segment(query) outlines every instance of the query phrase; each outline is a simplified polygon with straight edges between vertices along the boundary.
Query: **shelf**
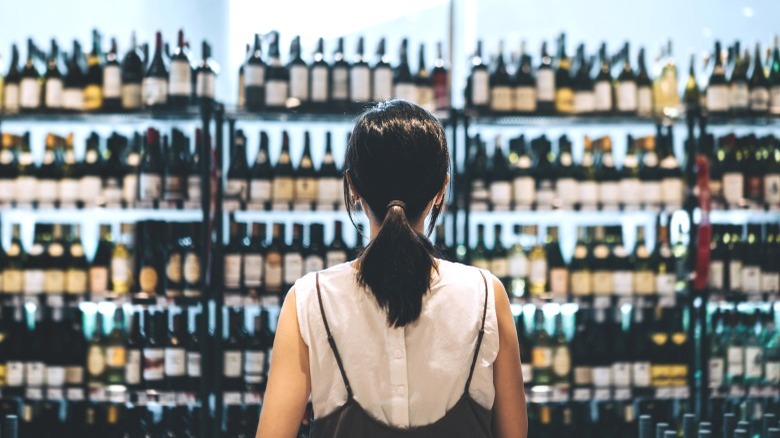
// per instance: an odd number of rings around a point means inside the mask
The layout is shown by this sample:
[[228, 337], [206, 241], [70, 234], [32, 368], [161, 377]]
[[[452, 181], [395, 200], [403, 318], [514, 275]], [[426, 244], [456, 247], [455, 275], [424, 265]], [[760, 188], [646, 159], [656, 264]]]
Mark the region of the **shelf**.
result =
[[[345, 222], [349, 222], [349, 217], [346, 211], [341, 210], [337, 211], [285, 211], [273, 210], [269, 211], [247, 210], [238, 210], [233, 212], [236, 221], [243, 222], [301, 222], [305, 223], [318, 222], [330, 222], [338, 220]], [[354, 214], [355, 221], [362, 221], [363, 214]]]
[[146, 121], [201, 121], [201, 113], [199, 107], [189, 107], [175, 110], [171, 109], [150, 110], [135, 112], [98, 112], [90, 113], [86, 112], [76, 113], [59, 112], [55, 113], [31, 113], [5, 114], [0, 117], [0, 123], [88, 123], [107, 124], [138, 123]]
[[[465, 111], [471, 125], [480, 126], [518, 126], [541, 127], [590, 126], [633, 126], [638, 125], [651, 126], [661, 121], [665, 124], [684, 124], [686, 120], [682, 118], [672, 119], [666, 118], [662, 120], [654, 117], [625, 116], [615, 115], [575, 115], [567, 116], [563, 115], [505, 114], [476, 114]], [[722, 116], [708, 118], [708, 126], [714, 127], [725, 126], [757, 127], [768, 126], [780, 126], [780, 117]]]
[[71, 223], [81, 223], [86, 220], [99, 223], [128, 222], [135, 222], [143, 220], [161, 220], [177, 222], [199, 221], [203, 219], [202, 211], [197, 209], [132, 209], [110, 208], [58, 209], [8, 208], [1, 208], [0, 213], [3, 222], [17, 222], [21, 223], [29, 221], [36, 222]]
[[659, 213], [655, 211], [587, 211], [565, 210], [551, 210], [547, 211], [472, 211], [470, 215], [473, 223], [489, 224], [500, 223], [535, 224], [557, 225], [566, 224], [573, 224], [586, 226], [591, 225], [620, 225], [627, 222], [637, 223], [654, 224]]
[[[780, 210], [773, 210], [769, 211], [745, 209], [743, 210], [714, 210], [710, 211], [710, 222], [714, 224], [727, 224], [740, 225], [748, 223], [763, 223], [780, 222]], [[697, 210], [694, 216], [695, 221], [700, 223], [701, 212]]]

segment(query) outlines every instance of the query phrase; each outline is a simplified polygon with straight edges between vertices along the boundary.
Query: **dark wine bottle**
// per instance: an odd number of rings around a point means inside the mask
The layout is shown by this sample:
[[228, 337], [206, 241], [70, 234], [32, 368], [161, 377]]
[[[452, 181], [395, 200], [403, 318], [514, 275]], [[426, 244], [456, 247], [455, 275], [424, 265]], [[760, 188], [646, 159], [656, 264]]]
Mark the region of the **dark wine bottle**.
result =
[[303, 277], [304, 269], [303, 256], [304, 252], [303, 239], [303, 226], [300, 224], [293, 224], [293, 236], [291, 244], [285, 248], [283, 258], [283, 269], [284, 273], [283, 278], [284, 283], [283, 290], [289, 290], [299, 278]]
[[62, 109], [63, 89], [63, 77], [59, 68], [59, 48], [55, 40], [52, 38], [50, 53], [47, 63], [46, 71], [44, 75], [43, 98], [44, 109], [51, 111], [58, 111]]
[[499, 44], [495, 70], [490, 75], [489, 79], [490, 89], [490, 110], [494, 112], [504, 113], [513, 111], [513, 86], [511, 78], [507, 71], [507, 67], [504, 61], [504, 51], [503, 40]]
[[81, 61], [83, 57], [81, 46], [77, 41], [73, 41], [73, 51], [68, 66], [68, 71], [64, 79], [63, 98], [63, 109], [76, 112], [85, 110], [85, 102], [84, 89], [86, 82], [86, 77], [81, 65]]
[[[157, 31], [155, 41], [155, 51], [144, 76], [142, 84], [142, 96], [144, 106], [148, 108], [158, 108], [167, 106], [168, 102], [168, 97], [169, 73], [163, 58], [163, 45], [161, 33]], [[187, 69], [189, 74], [189, 65]]]
[[295, 192], [294, 173], [290, 156], [289, 137], [287, 132], [283, 130], [282, 149], [275, 167], [273, 177], [271, 191], [271, 195], [275, 211], [277, 209], [285, 210], [289, 209], [289, 205], [294, 199]]
[[165, 377], [165, 322], [167, 311], [158, 311], [153, 313], [148, 310], [144, 314], [144, 341], [142, 349], [143, 365], [143, 377], [144, 385], [147, 390], [159, 390], [163, 389]]
[[253, 223], [251, 236], [246, 236], [246, 244], [244, 249], [243, 268], [244, 275], [243, 284], [249, 295], [258, 295], [262, 289], [263, 285], [263, 271], [265, 262], [266, 240], [266, 225], [261, 223]]
[[242, 130], [237, 130], [232, 151], [230, 165], [227, 174], [227, 183], [225, 187], [225, 198], [241, 202], [246, 202], [247, 198], [249, 177], [249, 169], [246, 154], [246, 138]]
[[521, 43], [521, 51], [517, 68], [514, 78], [514, 87], [513, 110], [518, 112], [527, 113], [533, 113], [537, 111], [537, 101], [538, 97], [537, 92], [537, 82], [533, 75], [533, 68], [531, 62], [531, 56], [525, 53], [525, 43]]
[[28, 57], [21, 71], [19, 90], [19, 106], [21, 111], [28, 112], [37, 111], [41, 105], [41, 80], [39, 71], [37, 69], [35, 58], [36, 47], [32, 39], [28, 39], [27, 43], [28, 47]]
[[131, 38], [131, 47], [123, 59], [121, 67], [121, 105], [124, 110], [139, 110], [143, 107], [142, 88], [142, 84], [144, 73], [144, 61], [142, 61], [137, 45], [135, 32], [133, 32]]
[[364, 39], [361, 35], [358, 40], [355, 57], [349, 71], [349, 98], [351, 102], [367, 102], [371, 100], [371, 70], [366, 60], [364, 49]]
[[230, 224], [230, 235], [229, 242], [224, 251], [223, 260], [224, 258], [224, 288], [232, 292], [239, 291], [242, 285], [243, 247], [243, 242], [246, 235], [246, 224], [233, 220]]
[[11, 62], [7, 73], [4, 79], [3, 102], [3, 111], [7, 114], [11, 114], [19, 112], [20, 98], [20, 88], [21, 74], [18, 67], [19, 61], [19, 52], [16, 44], [13, 44], [11, 51]]
[[555, 109], [557, 113], [564, 114], [570, 114], [574, 112], [574, 97], [573, 82], [570, 71], [571, 62], [566, 53], [565, 44], [565, 34], [561, 34], [558, 39], [558, 52], [556, 62], [557, 62], [555, 74]]
[[483, 61], [482, 54], [482, 41], [477, 41], [477, 47], [472, 59], [472, 66], [467, 85], [468, 94], [467, 95], [467, 103], [468, 107], [478, 111], [484, 111], [489, 109], [490, 101], [490, 89], [488, 69]]
[[750, 78], [748, 83], [749, 89], [749, 109], [752, 114], [757, 115], [765, 114], [769, 108], [769, 83], [766, 76], [761, 59], [761, 52], [760, 45], [758, 42], [755, 48], [753, 64], [750, 68], [748, 74]]
[[641, 117], [648, 117], [652, 115], [653, 111], [653, 94], [652, 83], [647, 70], [645, 62], [645, 52], [644, 48], [640, 48], [638, 55], [638, 72], [636, 77], [637, 95], [637, 114]]
[[432, 74], [432, 82], [435, 105], [435, 109], [438, 111], [449, 111], [450, 107], [450, 73], [444, 57], [443, 50], [441, 42], [437, 42], [437, 53]]
[[164, 350], [164, 362], [163, 369], [166, 382], [165, 383], [168, 390], [179, 392], [188, 389], [186, 351], [185, 346], [186, 332], [185, 313], [177, 313], [172, 316], [172, 320], [171, 327], [166, 340]]
[[720, 54], [721, 52], [721, 46], [719, 41], [715, 41], [714, 66], [710, 76], [706, 92], [706, 109], [710, 115], [722, 115], [728, 112], [730, 107], [729, 96], [729, 86], [725, 76], [725, 71]]
[[590, 76], [590, 65], [585, 55], [584, 45], [581, 44], [577, 49], [577, 53], [576, 60], [577, 70], [572, 83], [572, 87], [574, 94], [573, 112], [577, 114], [592, 114], [595, 110], [595, 104], [594, 83]]
[[289, 72], [281, 62], [279, 44], [279, 33], [275, 31], [271, 33], [271, 40], [269, 48], [269, 63], [265, 71], [265, 106], [268, 110], [279, 111], [285, 109], [289, 91]]
[[132, 315], [132, 322], [128, 330], [128, 335], [125, 343], [126, 355], [126, 360], [124, 370], [124, 382], [128, 389], [134, 390], [139, 388], [142, 383], [143, 355], [143, 350], [144, 338], [141, 329], [141, 321], [142, 313], [136, 310]]
[[266, 252], [264, 270], [264, 278], [265, 292], [269, 294], [280, 294], [283, 290], [283, 253], [285, 245], [284, 238], [284, 231], [283, 224], [273, 223], [273, 235], [271, 243]]
[[223, 342], [223, 368], [222, 383], [221, 387], [223, 391], [241, 391], [244, 385], [243, 378], [243, 372], [244, 358], [243, 360], [244, 341], [246, 338], [243, 320], [243, 309], [231, 308], [228, 311], [229, 318], [228, 331]]
[[210, 44], [204, 39], [201, 48], [202, 56], [197, 66], [195, 74], [195, 92], [197, 99], [201, 102], [210, 102], [214, 100], [216, 95], [216, 79], [218, 68], [212, 56], [212, 49]]
[[139, 168], [138, 185], [138, 194], [137, 199], [140, 201], [151, 202], [156, 201], [162, 198], [163, 190], [163, 182], [162, 180], [164, 172], [159, 131], [153, 128], [147, 129], [146, 144]]
[[102, 82], [102, 91], [103, 103], [102, 108], [107, 111], [116, 111], [120, 109], [122, 105], [122, 73], [120, 64], [116, 39], [112, 38], [109, 52], [106, 55], [106, 61], [103, 67]]
[[394, 70], [393, 75], [393, 97], [397, 99], [402, 99], [411, 102], [417, 102], [416, 86], [411, 71], [408, 61], [408, 41], [405, 37], [401, 43], [399, 54], [399, 63]]
[[102, 60], [101, 35], [97, 30], [93, 30], [92, 35], [92, 49], [87, 58], [87, 66], [86, 81], [84, 89], [84, 109], [88, 111], [97, 111], [103, 108], [103, 73]]
[[310, 71], [311, 93], [311, 98], [312, 108], [319, 111], [323, 111], [327, 108], [330, 92], [330, 67], [324, 57], [324, 39], [319, 37]]
[[372, 100], [376, 102], [381, 102], [391, 99], [393, 94], [392, 70], [385, 52], [385, 39], [381, 38], [378, 44], [376, 52], [376, 62], [374, 65], [372, 75]]
[[307, 65], [301, 55], [300, 36], [297, 36], [291, 41], [289, 61], [287, 67], [289, 73], [290, 81], [289, 86], [290, 98], [294, 100], [290, 105], [303, 107], [307, 106], [309, 99], [309, 70]]
[[337, 46], [333, 56], [333, 63], [331, 67], [330, 82], [330, 105], [333, 111], [341, 112], [347, 109], [349, 102], [349, 93], [350, 89], [349, 84], [350, 66], [345, 57], [344, 50], [344, 38], [340, 37], [337, 42]]
[[248, 110], [253, 111], [257, 111], [261, 110], [265, 107], [266, 79], [266, 66], [262, 56], [262, 51], [261, 38], [259, 34], [255, 34], [254, 39], [254, 45], [251, 51], [251, 55], [246, 62], [244, 73], [245, 97], [246, 100], [245, 105]]
[[295, 176], [294, 198], [297, 206], [306, 210], [310, 210], [313, 202], [317, 200], [318, 184], [311, 154], [310, 136], [308, 130], [304, 136], [304, 149]]
[[179, 30], [176, 49], [170, 58], [170, 72], [168, 82], [168, 105], [175, 108], [179, 108], [186, 107], [190, 102], [190, 98], [192, 87], [191, 67], [189, 58], [186, 51], [184, 39], [183, 30]]
[[273, 168], [270, 162], [269, 147], [269, 139], [266, 131], [260, 131], [260, 143], [257, 155], [254, 162], [249, 179], [249, 203], [260, 205], [260, 209], [265, 209], [265, 203], [270, 201], [272, 197]]

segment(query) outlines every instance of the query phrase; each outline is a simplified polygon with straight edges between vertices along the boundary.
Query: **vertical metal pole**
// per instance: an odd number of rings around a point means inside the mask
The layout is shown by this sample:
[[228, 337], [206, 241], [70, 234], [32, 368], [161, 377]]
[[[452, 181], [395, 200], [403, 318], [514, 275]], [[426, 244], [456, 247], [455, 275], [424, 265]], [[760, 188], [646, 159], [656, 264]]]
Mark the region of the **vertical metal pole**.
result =
[[223, 315], [222, 310], [224, 303], [224, 293], [222, 281], [224, 277], [223, 270], [222, 250], [224, 243], [223, 186], [223, 169], [224, 107], [221, 103], [215, 106], [215, 145], [213, 158], [214, 162], [214, 168], [213, 172], [215, 179], [214, 183], [215, 189], [214, 216], [213, 220], [214, 226], [214, 262], [212, 266], [212, 289], [215, 307], [215, 324], [214, 349], [211, 353], [214, 357], [213, 377], [215, 393], [215, 420], [211, 436], [218, 437], [222, 435], [222, 425], [224, 413], [224, 403], [221, 387], [223, 363], [222, 345], [223, 341]]
[[211, 385], [211, 379], [207, 378], [210, 353], [208, 340], [209, 336], [208, 305], [211, 295], [210, 271], [211, 267], [211, 234], [212, 230], [211, 205], [211, 166], [210, 127], [213, 114], [211, 106], [204, 103], [201, 108], [202, 132], [200, 144], [196, 144], [196, 149], [199, 159], [199, 164], [202, 219], [200, 240], [201, 244], [201, 254], [200, 254], [202, 278], [202, 285], [200, 301], [202, 315], [200, 319], [200, 325], [195, 328], [200, 343], [201, 365], [201, 376], [198, 393], [201, 405], [201, 413], [198, 423], [201, 436], [208, 436], [209, 421], [212, 417], [209, 413], [209, 397]]

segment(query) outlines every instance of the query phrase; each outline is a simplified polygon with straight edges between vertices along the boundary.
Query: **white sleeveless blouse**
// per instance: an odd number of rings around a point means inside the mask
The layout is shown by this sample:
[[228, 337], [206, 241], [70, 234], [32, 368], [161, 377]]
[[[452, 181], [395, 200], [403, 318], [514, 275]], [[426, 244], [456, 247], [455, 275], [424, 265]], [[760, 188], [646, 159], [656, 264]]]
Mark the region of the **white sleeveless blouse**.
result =
[[[386, 315], [369, 292], [357, 284], [356, 271], [349, 262], [320, 272], [319, 280], [325, 313], [356, 400], [370, 415], [383, 423], [402, 428], [426, 425], [439, 420], [463, 395], [482, 318], [485, 296], [483, 277], [476, 268], [440, 260], [439, 268], [432, 281], [431, 290], [424, 296], [421, 316], [417, 321], [402, 328], [388, 328]], [[347, 402], [347, 393], [335, 359], [329, 345], [317, 298], [315, 276], [313, 272], [295, 283], [297, 313], [300, 332], [309, 352], [312, 391], [311, 395], [315, 418], [321, 418]], [[499, 349], [499, 341], [492, 276], [485, 270], [488, 297], [484, 336], [469, 391], [470, 398], [491, 410], [494, 400], [493, 365]]]

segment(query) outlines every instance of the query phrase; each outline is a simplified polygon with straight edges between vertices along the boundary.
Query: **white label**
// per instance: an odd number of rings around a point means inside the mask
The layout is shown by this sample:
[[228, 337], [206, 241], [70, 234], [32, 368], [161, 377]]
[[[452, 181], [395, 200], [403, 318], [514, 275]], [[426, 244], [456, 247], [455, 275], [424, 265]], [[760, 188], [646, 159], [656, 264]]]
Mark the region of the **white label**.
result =
[[263, 351], [246, 351], [244, 355], [245, 362], [244, 363], [244, 367], [246, 374], [264, 374], [266, 367], [266, 353]]
[[661, 200], [662, 200], [661, 185], [660, 181], [641, 181], [642, 189], [642, 198], [646, 206], [647, 205], [655, 205], [660, 204]]
[[508, 207], [510, 205], [512, 197], [512, 188], [511, 184], [507, 181], [496, 181], [490, 184], [490, 198], [493, 204], [499, 206], [504, 206]]
[[632, 364], [632, 371], [631, 373], [633, 382], [633, 386], [638, 387], [650, 387], [651, 382], [650, 364], [646, 362], [636, 362]]
[[104, 99], [118, 99], [122, 96], [121, 70], [118, 65], [107, 65], [103, 71], [103, 86], [102, 93]]
[[298, 253], [289, 253], [284, 255], [284, 259], [283, 263], [284, 267], [284, 282], [287, 284], [292, 284], [303, 276], [303, 261], [302, 256]]
[[307, 101], [309, 97], [309, 75], [308, 68], [304, 65], [292, 65], [290, 68], [290, 97], [299, 99], [301, 101]]
[[62, 108], [63, 103], [62, 101], [63, 97], [63, 83], [61, 78], [51, 78], [46, 80], [45, 85], [45, 101], [44, 103], [47, 108], [54, 109]]
[[633, 285], [634, 281], [633, 276], [633, 271], [614, 271], [613, 275], [614, 277], [614, 291], [616, 295], [623, 296], [629, 296], [633, 294]]
[[761, 285], [761, 268], [758, 266], [743, 265], [741, 272], [741, 282], [742, 291], [746, 293], [759, 293], [763, 291]]
[[748, 109], [750, 102], [750, 94], [747, 83], [743, 82], [739, 82], [737, 83], [732, 83], [730, 87], [729, 94], [729, 104], [732, 109]]
[[143, 201], [149, 201], [159, 199], [162, 194], [162, 180], [160, 174], [140, 173], [139, 190], [139, 199]]
[[192, 175], [187, 178], [187, 199], [191, 201], [196, 201], [200, 200], [201, 190], [201, 179], [199, 175]]
[[681, 206], [683, 201], [684, 184], [681, 178], [666, 178], [661, 181], [662, 202], [668, 206]]
[[732, 346], [727, 349], [728, 368], [728, 372], [729, 376], [742, 376], [744, 372], [744, 359], [743, 355], [744, 351], [742, 347], [736, 346]]
[[131, 84], [123, 84], [122, 87], [121, 97], [122, 101], [122, 107], [125, 109], [140, 109], [142, 106], [142, 88], [141, 84], [133, 83]]
[[29, 176], [19, 176], [16, 180], [16, 199], [20, 202], [25, 203], [34, 201], [37, 191], [37, 187], [38, 181], [35, 177]]
[[780, 361], [767, 361], [765, 364], [764, 376], [764, 380], [767, 384], [771, 384], [775, 385], [780, 384]]
[[163, 380], [164, 376], [165, 353], [163, 349], [159, 348], [145, 348], [143, 351], [143, 377], [147, 382], [151, 380], [156, 381]]
[[612, 378], [612, 385], [619, 387], [626, 387], [631, 386], [631, 363], [617, 362], [612, 364], [611, 370]]
[[44, 274], [43, 270], [35, 269], [25, 269], [24, 272], [24, 293], [31, 295], [38, 294], [43, 292]]
[[514, 93], [514, 101], [513, 110], [521, 112], [532, 112], [536, 111], [537, 105], [537, 88], [526, 86], [520, 86], [515, 88]]
[[46, 369], [46, 379], [45, 383], [47, 386], [54, 387], [61, 386], [65, 384], [65, 368], [61, 366], [47, 366]]
[[393, 90], [394, 98], [398, 99], [402, 99], [410, 102], [417, 103], [417, 88], [414, 84], [410, 83], [401, 83], [394, 85]]
[[171, 377], [184, 376], [186, 372], [186, 351], [182, 348], [166, 348], [164, 352], [164, 375]]
[[625, 205], [637, 205], [641, 204], [642, 198], [642, 184], [638, 178], [625, 178], [620, 180], [620, 196], [621, 202]]
[[225, 377], [230, 378], [236, 378], [241, 376], [242, 366], [242, 351], [224, 351], [224, 365], [223, 372]]
[[201, 377], [201, 353], [194, 351], [189, 351], [186, 353], [187, 371], [187, 375], [190, 377]]
[[765, 292], [772, 293], [776, 293], [780, 292], [780, 273], [763, 271], [761, 277], [761, 290]]
[[168, 85], [164, 78], [148, 77], [143, 79], [142, 86], [143, 101], [146, 106], [162, 105], [167, 103]]
[[620, 195], [620, 189], [619, 182], [615, 181], [603, 181], [598, 184], [598, 200], [605, 205], [616, 205], [619, 203]]
[[488, 71], [483, 70], [477, 70], [472, 72], [471, 81], [471, 103], [476, 106], [488, 105], [490, 96]]
[[729, 288], [733, 291], [741, 291], [742, 285], [741, 286], [742, 270], [742, 265], [741, 261], [737, 260], [731, 260], [729, 264], [729, 275], [730, 281]]
[[667, 273], [665, 274], [657, 274], [656, 277], [656, 292], [661, 295], [673, 295], [675, 292], [676, 275]]
[[591, 91], [578, 91], [574, 93], [574, 112], [577, 114], [585, 114], [593, 112], [595, 109], [595, 94]]
[[94, 204], [101, 195], [102, 191], [102, 179], [98, 176], [83, 176], [79, 182], [79, 196], [81, 200], [88, 204]]
[[191, 93], [192, 82], [191, 84], [191, 68], [188, 62], [180, 60], [173, 60], [170, 65], [169, 86], [169, 94], [172, 96], [189, 96]]
[[745, 378], [750, 379], [756, 379], [762, 377], [762, 348], [758, 346], [749, 346], [745, 348]]
[[349, 70], [345, 67], [334, 67], [332, 71], [332, 81], [331, 98], [337, 100], [347, 100], [349, 97], [349, 89], [348, 85], [349, 77]]
[[567, 268], [557, 267], [559, 268], [551, 268], [549, 273], [550, 281], [549, 289], [553, 296], [558, 297], [565, 298], [568, 294], [569, 273]]
[[328, 268], [347, 262], [347, 254], [343, 251], [330, 251], [326, 253], [326, 267]]
[[727, 85], [711, 85], [707, 88], [706, 95], [706, 102], [707, 110], [711, 112], [724, 112], [729, 110], [729, 90]]
[[769, 92], [767, 88], [763, 87], [759, 87], [754, 89], [750, 91], [750, 110], [757, 112], [764, 112], [768, 111], [769, 107]]
[[343, 186], [342, 181], [337, 178], [321, 178], [318, 182], [318, 190], [317, 194], [319, 203], [334, 203], [339, 202], [343, 193]]
[[255, 86], [260, 87], [264, 86], [265, 82], [265, 67], [261, 65], [246, 65], [245, 68], [244, 79], [244, 83], [246, 87]]
[[652, 92], [651, 88], [647, 86], [642, 87], [638, 88], [637, 95], [637, 111], [640, 116], [646, 116], [652, 114], [653, 107]]
[[22, 78], [20, 85], [20, 108], [38, 108], [40, 105], [40, 96], [41, 88], [37, 78]]
[[534, 260], [530, 262], [530, 267], [529, 280], [533, 283], [542, 282], [546, 282], [547, 268], [547, 264], [546, 260], [542, 259], [543, 260]]
[[373, 77], [373, 100], [379, 102], [391, 99], [392, 95], [392, 72], [390, 68], [386, 67], [376, 68], [375, 67]]
[[489, 265], [489, 269], [494, 275], [500, 279], [508, 276], [509, 270], [508, 259], [504, 257], [496, 257], [491, 260]]
[[242, 259], [241, 254], [226, 254], [224, 258], [224, 287], [231, 289], [236, 289], [240, 287], [241, 275]]
[[41, 202], [45, 203], [49, 202], [53, 202], [58, 199], [59, 185], [56, 180], [40, 179], [38, 180], [37, 189], [38, 193], [36, 198]]
[[723, 385], [724, 376], [725, 368], [725, 362], [723, 358], [719, 357], [709, 359], [709, 385], [713, 388], [717, 388]]
[[129, 174], [124, 176], [122, 186], [122, 191], [123, 193], [122, 197], [128, 204], [132, 204], [136, 199], [136, 195], [138, 187], [138, 178], [136, 174]]
[[597, 205], [599, 199], [598, 195], [599, 191], [599, 183], [592, 181], [580, 181], [579, 184], [579, 200], [582, 205], [593, 206]]
[[536, 93], [538, 101], [551, 103], [554, 101], [555, 93], [555, 79], [553, 69], [539, 69], [537, 75]]
[[78, 180], [71, 178], [65, 178], [60, 181], [59, 186], [59, 198], [61, 202], [66, 203], [75, 203], [79, 199], [79, 195], [80, 185]]
[[[311, 255], [305, 258], [304, 265], [304, 275], [312, 272], [316, 272], [324, 269], [325, 263], [324, 259], [318, 255]], [[493, 273], [498, 276], [495, 271]]]
[[250, 200], [257, 202], [261, 202], [270, 201], [271, 197], [271, 181], [267, 180], [252, 179], [250, 182]]
[[619, 112], [633, 112], [637, 111], [637, 87], [635, 81], [623, 81], [618, 84], [616, 104]]
[[724, 281], [724, 262], [720, 260], [711, 260], [709, 268], [709, 272], [708, 283], [710, 288], [717, 291], [723, 289]]
[[594, 386], [599, 387], [608, 387], [612, 385], [612, 371], [610, 367], [593, 367], [593, 382]]
[[369, 101], [371, 98], [370, 69], [364, 65], [356, 65], [351, 68], [350, 73], [350, 100], [361, 102]]
[[244, 268], [244, 285], [247, 287], [260, 287], [262, 284], [262, 271], [264, 260], [262, 254], [256, 253], [248, 253], [244, 255], [244, 260], [243, 264]]
[[202, 71], [197, 73], [196, 80], [196, 94], [198, 97], [213, 98], [215, 97], [216, 79], [215, 74], [210, 71]]
[[769, 173], [764, 176], [764, 198], [765, 202], [771, 205], [776, 205], [780, 204], [780, 173]]
[[311, 98], [312, 102], [322, 103], [328, 101], [329, 72], [327, 67], [318, 65], [313, 67], [311, 71]]
[[245, 200], [247, 197], [247, 181], [243, 179], [228, 179], [225, 188], [225, 197], [227, 198]]
[[19, 109], [19, 86], [15, 84], [7, 84], [4, 89], [3, 103], [3, 107], [6, 112], [17, 112]]
[[522, 363], [521, 365], [521, 369], [523, 380], [523, 382], [527, 385], [529, 385], [533, 380], [533, 368], [531, 364]]
[[8, 361], [6, 365], [6, 386], [15, 387], [22, 386], [24, 383], [24, 369], [25, 367], [23, 362], [12, 361]]
[[490, 109], [497, 112], [508, 112], [513, 110], [513, 89], [508, 86], [493, 86], [490, 91]]
[[[577, 181], [572, 178], [561, 178], [556, 181], [556, 194], [564, 208], [571, 208], [578, 201], [580, 188], [578, 185]], [[590, 187], [586, 188], [589, 190], [594, 190], [592, 183]]]
[[609, 81], [600, 81], [595, 83], [594, 90], [595, 98], [594, 107], [596, 111], [602, 111], [600, 112], [610, 111], [612, 108], [612, 86]]
[[264, 271], [265, 273], [265, 283], [267, 288], [274, 291], [280, 289], [282, 285], [283, 275], [283, 271], [281, 263], [270, 263], [267, 258]]
[[26, 362], [24, 372], [25, 376], [25, 384], [28, 386], [42, 386], [44, 382], [46, 367], [44, 363], [40, 362]]
[[531, 206], [535, 199], [535, 180], [530, 176], [514, 178], [512, 190], [515, 206]]
[[286, 100], [288, 96], [288, 83], [283, 80], [271, 80], [266, 84], [265, 105], [272, 107], [280, 107], [285, 106]]
[[10, 202], [14, 199], [15, 180], [11, 179], [0, 179], [0, 201], [5, 203]]

